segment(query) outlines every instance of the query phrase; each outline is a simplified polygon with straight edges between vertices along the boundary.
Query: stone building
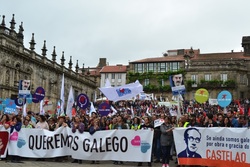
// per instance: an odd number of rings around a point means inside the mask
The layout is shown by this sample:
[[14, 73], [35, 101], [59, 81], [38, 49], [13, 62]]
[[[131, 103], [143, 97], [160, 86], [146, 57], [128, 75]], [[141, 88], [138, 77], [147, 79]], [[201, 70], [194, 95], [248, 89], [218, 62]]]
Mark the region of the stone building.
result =
[[[60, 99], [60, 94], [62, 78], [62, 74], [64, 73], [65, 103], [66, 105], [70, 86], [72, 86], [74, 90], [75, 98], [78, 94], [83, 93], [87, 94], [91, 101], [93, 99], [94, 93], [97, 87], [96, 82], [84, 74], [80, 74], [79, 70], [78, 59], [76, 63], [74, 68], [71, 55], [68, 63], [68, 67], [66, 67], [65, 57], [63, 52], [59, 59], [61, 63], [60, 64], [55, 61], [59, 58], [58, 57], [54, 46], [52, 54], [51, 53], [52, 58], [50, 60], [47, 54], [46, 41], [45, 41], [42, 49], [41, 54], [35, 52], [35, 44], [34, 34], [32, 34], [32, 38], [30, 42], [30, 48], [25, 48], [23, 43], [24, 37], [23, 33], [24, 29], [22, 23], [21, 24], [18, 31], [15, 30], [15, 21], [14, 14], [10, 23], [10, 28], [7, 27], [5, 23], [5, 16], [3, 16], [0, 26], [0, 70], [1, 68], [0, 77], [0, 98], [10, 98], [15, 99], [18, 95], [18, 84], [19, 80], [31, 80], [31, 93], [34, 93], [37, 87], [43, 87], [45, 90], [45, 99], [48, 99], [50, 103], [55, 108], [58, 100]], [[36, 110], [36, 105], [32, 103], [27, 109]]]
[[230, 91], [234, 99], [250, 98], [250, 90], [249, 80], [250, 76], [250, 36], [242, 37], [242, 46], [244, 50], [243, 52], [236, 52], [232, 51], [227, 53], [216, 53], [202, 54], [199, 49], [195, 50], [191, 49], [170, 50], [164, 53], [162, 57], [148, 58], [131, 62], [129, 64], [128, 77], [128, 81], [131, 82], [136, 79], [139, 79], [144, 86], [144, 90], [149, 93], [153, 92], [159, 97], [171, 99], [172, 95], [168, 76], [179, 72], [183, 74], [186, 90], [186, 94], [183, 96], [187, 99], [194, 99], [194, 94], [199, 88], [203, 88], [207, 89], [210, 95], [210, 98], [217, 98], [218, 93], [224, 90]]

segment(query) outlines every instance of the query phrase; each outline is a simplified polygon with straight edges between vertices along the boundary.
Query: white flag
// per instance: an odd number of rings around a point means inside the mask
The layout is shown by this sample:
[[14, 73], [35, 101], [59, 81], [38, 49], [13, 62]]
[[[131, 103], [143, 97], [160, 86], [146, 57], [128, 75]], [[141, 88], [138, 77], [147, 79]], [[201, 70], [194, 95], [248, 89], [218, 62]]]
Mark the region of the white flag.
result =
[[97, 100], [97, 95], [95, 90], [94, 92], [94, 102], [98, 101]]
[[26, 117], [27, 114], [26, 109], [27, 105], [26, 107], [26, 102], [23, 106], [23, 117]]
[[73, 89], [71, 85], [68, 97], [67, 106], [66, 111], [66, 115], [69, 116], [70, 119], [72, 119], [72, 110], [74, 102], [74, 98]]
[[128, 100], [134, 97], [143, 91], [143, 87], [142, 86], [139, 82], [139, 81], [134, 82], [136, 83], [125, 84], [127, 85], [116, 87], [105, 87], [99, 88], [104, 95], [111, 101], [115, 101], [114, 102], [121, 100]]
[[40, 115], [44, 115], [43, 100], [41, 100], [40, 103]]
[[151, 116], [150, 109], [151, 111], [151, 107], [147, 107], [146, 114], [147, 112], [148, 116]]
[[89, 112], [89, 116], [93, 115], [92, 114], [92, 112], [96, 112], [96, 111], [94, 107], [93, 102], [91, 102], [90, 111]]
[[59, 114], [60, 116], [63, 112], [64, 114], [64, 74], [63, 72], [61, 87], [60, 103], [60, 107], [61, 109]]
[[132, 104], [131, 106], [131, 115], [133, 119], [134, 117], [134, 112]]
[[111, 107], [110, 107], [112, 111], [113, 109], [112, 116], [116, 114], [117, 112], [117, 111], [111, 104]]

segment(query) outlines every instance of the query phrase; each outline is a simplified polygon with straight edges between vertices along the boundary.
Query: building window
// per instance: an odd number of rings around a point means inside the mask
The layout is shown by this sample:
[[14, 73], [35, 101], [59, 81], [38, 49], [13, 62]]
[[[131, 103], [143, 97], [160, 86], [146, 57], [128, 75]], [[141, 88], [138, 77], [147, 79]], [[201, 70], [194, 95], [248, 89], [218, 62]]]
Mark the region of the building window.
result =
[[121, 73], [116, 74], [118, 75], [118, 79], [121, 79], [122, 77]]
[[144, 69], [143, 71], [143, 64], [138, 64], [137, 71], [139, 73], [143, 73]]
[[227, 74], [221, 74], [221, 81], [225, 82], [226, 80], [227, 82]]
[[205, 81], [211, 81], [211, 74], [205, 74]]
[[109, 76], [110, 75], [106, 73], [105, 75], [105, 79], [107, 79]]
[[173, 71], [178, 71], [179, 69], [179, 62], [171, 62], [170, 65], [170, 70]]
[[240, 75], [240, 84], [244, 84], [244, 76], [242, 75]]
[[167, 70], [167, 64], [165, 63], [158, 63], [158, 67], [157, 72], [166, 72]]
[[149, 72], [149, 71], [153, 72], [154, 70], [154, 65], [155, 64], [151, 63], [146, 64], [148, 65], [148, 67], [147, 71]]
[[144, 86], [150, 85], [149, 84], [149, 79], [145, 79], [145, 81]]
[[198, 83], [198, 75], [191, 75], [191, 81], [195, 81], [195, 83]]
[[111, 75], [111, 79], [115, 79], [115, 73], [112, 73]]
[[138, 71], [138, 64], [134, 64], [133, 67], [134, 65], [134, 72], [137, 73]]

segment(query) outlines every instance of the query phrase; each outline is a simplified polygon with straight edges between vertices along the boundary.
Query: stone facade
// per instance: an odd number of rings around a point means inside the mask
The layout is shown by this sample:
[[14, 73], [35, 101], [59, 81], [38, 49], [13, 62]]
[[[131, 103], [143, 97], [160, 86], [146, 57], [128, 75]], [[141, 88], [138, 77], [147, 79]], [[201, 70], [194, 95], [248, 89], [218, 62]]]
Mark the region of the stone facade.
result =
[[[46, 42], [45, 40], [41, 55], [35, 52], [35, 46], [34, 33], [30, 42], [30, 48], [28, 49], [24, 47], [23, 42], [24, 37], [23, 32], [24, 30], [22, 24], [19, 26], [19, 30], [17, 33], [15, 30], [15, 25], [14, 14], [10, 24], [10, 28], [7, 28], [5, 24], [5, 19], [3, 15], [1, 26], [0, 24], [0, 70], [1, 68], [0, 77], [0, 98], [10, 98], [15, 99], [18, 95], [18, 81], [24, 79], [31, 80], [31, 93], [34, 93], [37, 87], [43, 87], [45, 90], [45, 99], [48, 99], [50, 103], [55, 110], [57, 102], [60, 98], [60, 94], [62, 78], [62, 74], [64, 73], [65, 102], [66, 105], [70, 86], [72, 86], [75, 92], [75, 97], [81, 93], [85, 93], [92, 100], [97, 87], [96, 82], [85, 75], [79, 74], [78, 60], [75, 66], [75, 70], [72, 69], [73, 64], [70, 56], [69, 64], [68, 68], [64, 66], [65, 62], [64, 53], [62, 53], [61, 59], [61, 65], [56, 62], [57, 54], [56, 56], [55, 46], [52, 55], [52, 61], [47, 56]], [[28, 106], [28, 109], [37, 110], [36, 105], [32, 104]]]

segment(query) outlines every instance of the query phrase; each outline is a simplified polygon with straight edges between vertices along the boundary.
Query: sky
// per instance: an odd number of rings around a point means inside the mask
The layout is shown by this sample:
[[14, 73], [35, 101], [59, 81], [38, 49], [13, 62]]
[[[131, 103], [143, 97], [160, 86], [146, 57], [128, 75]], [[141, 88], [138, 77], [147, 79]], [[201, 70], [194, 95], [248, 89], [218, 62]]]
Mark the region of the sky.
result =
[[27, 49], [33, 33], [35, 34], [35, 40], [36, 44], [35, 49], [36, 53], [41, 54], [44, 40], [46, 40], [47, 52], [47, 57], [51, 59], [54, 45], [56, 47], [57, 61], [59, 64], [63, 50], [66, 61], [66, 68], [71, 55], [74, 67], [77, 60], [80, 68], [84, 62], [85, 67], [96, 67], [99, 62], [99, 58], [107, 58], [108, 65], [114, 65], [121, 64], [128, 65], [130, 62], [146, 58], [159, 57], [168, 50], [179, 49], [200, 49], [200, 53], [215, 53], [237, 51], [244, 50], [241, 46], [242, 36], [250, 36], [250, 12], [249, 8], [250, 4], [250, 0], [141, 0], [35, 0], [0, 0], [0, 13], [1, 17], [5, 14], [5, 22], [7, 27], [11, 27], [9, 23], [12, 18], [12, 14], [15, 14], [16, 28], [17, 32], [22, 21], [23, 22], [24, 32], [24, 45]]

